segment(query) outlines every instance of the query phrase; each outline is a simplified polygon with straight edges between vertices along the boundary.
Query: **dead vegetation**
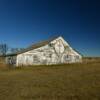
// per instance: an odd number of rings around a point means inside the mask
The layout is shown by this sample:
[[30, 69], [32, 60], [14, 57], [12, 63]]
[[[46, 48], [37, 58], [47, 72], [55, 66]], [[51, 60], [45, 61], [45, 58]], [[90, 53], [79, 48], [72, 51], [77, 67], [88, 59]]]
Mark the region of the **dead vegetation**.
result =
[[34, 66], [28, 67], [10, 68], [6, 67], [5, 69], [0, 69], [0, 100], [100, 100], [100, 62], [98, 63], [93, 63], [75, 64], [56, 65], [48, 66]]

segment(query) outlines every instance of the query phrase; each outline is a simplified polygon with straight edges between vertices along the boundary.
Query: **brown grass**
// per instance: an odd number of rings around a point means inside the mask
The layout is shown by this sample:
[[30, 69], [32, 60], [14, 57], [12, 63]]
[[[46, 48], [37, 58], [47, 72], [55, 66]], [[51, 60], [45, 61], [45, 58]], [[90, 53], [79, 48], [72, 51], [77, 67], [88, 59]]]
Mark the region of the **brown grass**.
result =
[[35, 66], [20, 68], [10, 68], [0, 69], [0, 100], [100, 100], [100, 63], [89, 63], [87, 64], [70, 64], [62, 65], [44, 66]]

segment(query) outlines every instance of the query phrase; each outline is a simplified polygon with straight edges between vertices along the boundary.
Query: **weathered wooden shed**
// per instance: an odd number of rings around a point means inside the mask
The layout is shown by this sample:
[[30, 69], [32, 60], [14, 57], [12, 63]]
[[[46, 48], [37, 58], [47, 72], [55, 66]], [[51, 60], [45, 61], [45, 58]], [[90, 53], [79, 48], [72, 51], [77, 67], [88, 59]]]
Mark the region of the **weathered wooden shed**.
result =
[[56, 64], [67, 63], [71, 63], [82, 62], [82, 55], [74, 50], [61, 36], [59, 37], [55, 37], [57, 38], [50, 39], [46, 41], [44, 41], [34, 44], [31, 46], [19, 52], [12, 54], [8, 54], [6, 57], [6, 62], [9, 64], [13, 64], [17, 66], [30, 65], [45, 65]]

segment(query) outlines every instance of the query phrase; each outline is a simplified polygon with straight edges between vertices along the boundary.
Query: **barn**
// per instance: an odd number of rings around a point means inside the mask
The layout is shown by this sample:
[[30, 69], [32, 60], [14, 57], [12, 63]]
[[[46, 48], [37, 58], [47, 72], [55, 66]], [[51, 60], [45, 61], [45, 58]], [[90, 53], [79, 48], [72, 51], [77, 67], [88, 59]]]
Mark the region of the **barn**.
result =
[[73, 63], [82, 62], [82, 55], [71, 47], [63, 38], [64, 37], [59, 36], [59, 37], [54, 38], [44, 41], [34, 44], [27, 48], [16, 53], [10, 54], [9, 53], [6, 57], [6, 63], [8, 64], [12, 64], [17, 66], [32, 65], [47, 65], [56, 64], [69, 63]]

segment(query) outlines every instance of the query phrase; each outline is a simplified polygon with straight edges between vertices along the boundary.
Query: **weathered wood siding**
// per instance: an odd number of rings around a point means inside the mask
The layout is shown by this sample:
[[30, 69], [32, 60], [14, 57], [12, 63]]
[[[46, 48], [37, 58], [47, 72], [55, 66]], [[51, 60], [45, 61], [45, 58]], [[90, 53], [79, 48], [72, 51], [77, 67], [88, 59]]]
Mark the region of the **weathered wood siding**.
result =
[[29, 51], [21, 54], [17, 55], [16, 65], [18, 66], [25, 65], [34, 65], [45, 64], [49, 65], [47, 64], [55, 64], [66, 63], [70, 63], [81, 62], [82, 58], [82, 56], [72, 49], [66, 41], [61, 37], [58, 38], [52, 41], [48, 44], [39, 48], [32, 50]]
[[16, 65], [16, 60], [17, 62], [16, 56], [8, 56], [5, 58], [6, 62], [5, 60], [6, 64], [8, 64]]

